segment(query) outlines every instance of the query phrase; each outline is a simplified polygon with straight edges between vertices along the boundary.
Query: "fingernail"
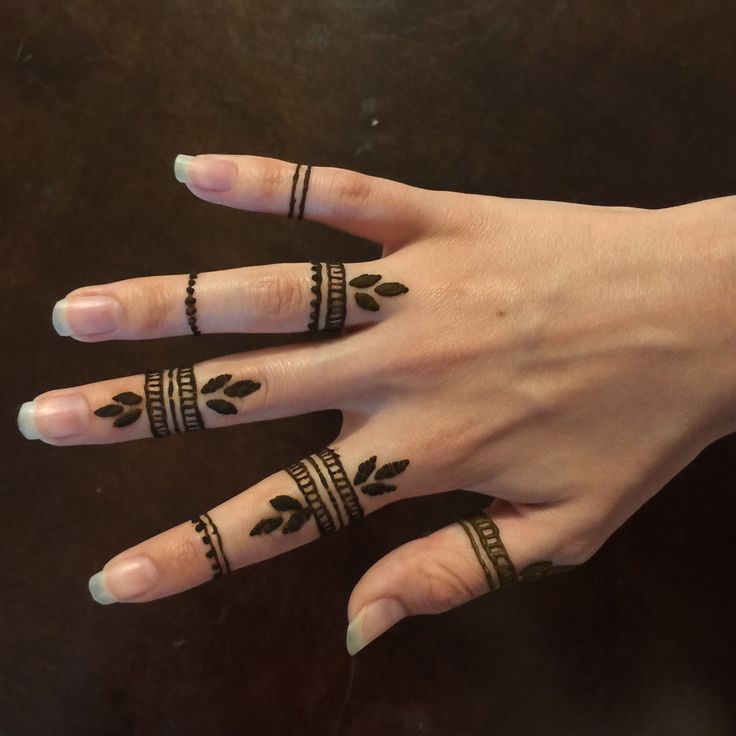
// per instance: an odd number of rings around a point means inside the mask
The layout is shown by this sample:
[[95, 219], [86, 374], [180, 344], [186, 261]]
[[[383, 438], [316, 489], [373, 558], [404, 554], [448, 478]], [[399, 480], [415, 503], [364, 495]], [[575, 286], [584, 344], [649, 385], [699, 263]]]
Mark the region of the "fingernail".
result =
[[34, 402], [26, 402], [21, 405], [18, 415], [17, 422], [19, 430], [24, 437], [29, 440], [36, 440], [41, 438], [35, 426], [34, 417]]
[[122, 306], [117, 298], [110, 296], [73, 296], [57, 302], [53, 309], [52, 318], [53, 325], [58, 334], [62, 336], [88, 336], [109, 333], [115, 330], [119, 325], [122, 315]]
[[87, 430], [89, 419], [89, 406], [84, 397], [73, 394], [62, 396], [46, 396], [24, 403], [20, 408], [17, 420], [19, 430], [26, 439], [58, 440], [81, 434]]
[[353, 656], [408, 615], [403, 606], [397, 599], [380, 599], [362, 608], [350, 623], [347, 629], [346, 642], [348, 653]]
[[237, 167], [230, 161], [207, 156], [200, 156], [194, 157], [181, 154], [176, 157], [174, 164], [174, 171], [176, 179], [180, 182], [211, 191], [228, 191], [234, 183], [237, 175]]
[[159, 577], [158, 570], [150, 558], [143, 556], [135, 556], [111, 564], [91, 577], [88, 584], [89, 592], [94, 600], [103, 605], [107, 605], [118, 602], [124, 602], [141, 596], [153, 588], [157, 582]]

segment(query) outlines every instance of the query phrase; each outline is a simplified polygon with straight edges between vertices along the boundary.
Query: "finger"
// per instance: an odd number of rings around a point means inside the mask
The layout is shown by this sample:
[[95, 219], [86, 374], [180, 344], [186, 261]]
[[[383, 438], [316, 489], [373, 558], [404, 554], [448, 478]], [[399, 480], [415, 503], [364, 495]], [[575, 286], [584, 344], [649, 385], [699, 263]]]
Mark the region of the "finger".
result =
[[354, 588], [348, 607], [349, 622], [346, 641], [349, 654], [355, 654], [405, 617], [414, 615], [439, 613], [458, 606], [488, 592], [522, 581], [533, 580], [555, 573], [570, 570], [571, 566], [551, 563], [560, 544], [547, 526], [520, 515], [509, 504], [497, 503], [488, 512], [470, 517], [421, 539], [415, 540], [396, 549], [372, 566]]
[[255, 156], [206, 154], [195, 156], [178, 155], [175, 161], [175, 175], [178, 181], [186, 184], [195, 195], [207, 201], [250, 211], [282, 215], [289, 218], [314, 220], [378, 243], [401, 244], [417, 237], [436, 225], [433, 210], [434, 193], [396, 182], [341, 169], [311, 166]]
[[390, 258], [375, 262], [347, 264], [319, 263], [282, 264], [242, 268], [208, 273], [140, 278], [77, 289], [54, 306], [53, 323], [58, 333], [87, 342], [110, 340], [147, 339], [189, 334], [216, 333], [269, 333], [315, 331], [333, 331], [380, 321], [407, 304], [409, 288], [399, 276]]
[[18, 415], [18, 428], [27, 439], [40, 439], [52, 445], [104, 444], [152, 437], [159, 438], [173, 434], [295, 415], [330, 408], [338, 408], [357, 400], [370, 379], [355, 356], [360, 347], [354, 341], [355, 335], [328, 344], [292, 346], [230, 356], [197, 364], [162, 370], [45, 393], [22, 405]]
[[143, 602], [171, 595], [290, 550], [346, 527], [399, 496], [405, 497], [417, 483], [416, 472], [407, 458], [395, 457], [374, 442], [371, 451], [379, 453], [366, 458], [363, 439], [351, 437], [293, 464], [212, 510], [129, 549], [112, 559], [90, 582], [91, 595], [99, 602]]

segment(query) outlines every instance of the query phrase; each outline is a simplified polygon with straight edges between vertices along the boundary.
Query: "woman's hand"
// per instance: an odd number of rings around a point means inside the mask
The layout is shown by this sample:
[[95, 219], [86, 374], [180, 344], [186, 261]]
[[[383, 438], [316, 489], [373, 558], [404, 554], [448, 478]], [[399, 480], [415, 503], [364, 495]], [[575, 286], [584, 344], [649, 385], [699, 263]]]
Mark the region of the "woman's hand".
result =
[[618, 526], [709, 443], [734, 429], [736, 212], [733, 198], [656, 211], [503, 199], [423, 190], [346, 171], [303, 166], [254, 156], [178, 157], [176, 175], [201, 199], [229, 206], [314, 220], [384, 244], [382, 260], [347, 264], [282, 264], [197, 274], [144, 278], [78, 289], [54, 308], [56, 330], [84, 341], [155, 338], [189, 333], [335, 331], [335, 340], [224, 357], [199, 364], [46, 393], [21, 408], [18, 424], [26, 436], [58, 445], [116, 442], [336, 408], [344, 412], [342, 431], [329, 447], [276, 473], [223, 504], [116, 556], [89, 583], [98, 602], [141, 602], [167, 596], [310, 542], [398, 499], [462, 487], [495, 497], [480, 514], [400, 547], [374, 565], [357, 585], [349, 603], [348, 647], [352, 654], [406, 615], [441, 612], [506, 583], [535, 578], [586, 561]]

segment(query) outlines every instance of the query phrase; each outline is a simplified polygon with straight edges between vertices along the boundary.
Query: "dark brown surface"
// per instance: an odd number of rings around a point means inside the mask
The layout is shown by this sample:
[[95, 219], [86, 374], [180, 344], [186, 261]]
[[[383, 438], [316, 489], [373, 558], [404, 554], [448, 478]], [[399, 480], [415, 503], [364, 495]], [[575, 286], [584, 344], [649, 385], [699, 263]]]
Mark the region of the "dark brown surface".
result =
[[134, 276], [300, 259], [362, 260], [377, 249], [319, 226], [254, 216], [197, 202], [172, 177], [175, 153], [246, 152], [355, 168], [429, 187], [600, 203], [659, 206], [736, 192], [736, 6], [729, 2], [557, 0], [301, 0], [277, 4], [247, 0], [192, 2], [4, 0], [0, 9], [0, 228], [3, 364], [0, 489], [3, 513], [0, 621], [0, 732], [1, 736], [215, 734], [411, 734], [718, 735], [736, 733], [733, 588], [736, 443], [731, 437], [710, 448], [610, 540], [596, 558], [577, 573], [480, 600], [448, 615], [405, 622], [357, 657], [354, 685], [341, 716], [351, 667], [343, 645], [347, 597], [362, 572], [386, 551], [475, 507], [471, 494], [445, 495], [391, 507], [344, 534], [181, 596], [143, 606], [99, 607], [87, 598], [86, 578], [123, 548], [191, 516], [329, 441], [340, 426], [335, 412], [155, 442], [60, 449], [22, 440], [14, 426], [16, 406], [41, 390], [288, 341], [290, 337], [213, 336], [144, 343], [83, 345], [54, 335], [49, 318], [54, 301], [76, 286]]

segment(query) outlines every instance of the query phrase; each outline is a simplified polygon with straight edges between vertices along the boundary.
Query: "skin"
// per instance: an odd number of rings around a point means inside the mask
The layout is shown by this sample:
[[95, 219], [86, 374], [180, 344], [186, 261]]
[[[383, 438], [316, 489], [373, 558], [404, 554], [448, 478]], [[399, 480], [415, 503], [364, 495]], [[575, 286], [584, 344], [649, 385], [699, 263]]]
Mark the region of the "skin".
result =
[[[362, 311], [349, 293], [345, 333], [335, 340], [219, 358], [194, 367], [199, 386], [222, 372], [262, 383], [262, 389], [239, 401], [237, 416], [219, 416], [202, 408], [209, 428], [330, 408], [343, 410], [342, 432], [332, 443], [351, 478], [363, 460], [376, 454], [381, 462], [410, 458], [391, 495], [359, 499], [366, 513], [403, 498], [464, 487], [493, 497], [488, 507], [517, 570], [546, 559], [559, 566], [585, 563], [620, 525], [711, 442], [735, 430], [736, 330], [733, 326], [736, 274], [736, 197], [653, 211], [432, 192], [336, 169], [313, 168], [305, 217], [384, 244], [380, 261], [346, 265], [348, 279], [366, 273], [407, 284], [408, 293], [382, 300], [379, 312]], [[460, 524], [455, 524], [401, 547], [376, 563], [356, 585], [348, 605], [348, 648], [353, 653], [405, 616], [445, 611], [488, 591], [486, 577]], [[310, 282], [309, 264], [283, 264], [200, 274], [196, 287], [198, 324], [203, 332], [292, 332], [306, 330]], [[57, 311], [57, 323], [78, 340], [143, 339], [190, 334], [182, 304], [187, 275], [138, 279], [79, 289]], [[92, 580], [98, 599], [144, 603], [210, 580], [210, 567], [191, 523], [185, 522], [120, 554]], [[286, 215], [295, 164], [254, 157], [212, 155], [179, 163], [179, 177], [203, 200], [248, 210]], [[120, 430], [90, 413], [121, 391], [143, 392], [143, 377], [134, 376], [44, 394], [33, 404], [33, 428], [45, 441], [58, 445], [116, 442], [151, 436], [146, 418]], [[280, 471], [208, 512], [218, 526], [232, 569], [244, 567], [319, 538], [313, 521], [294, 534], [248, 535], [269, 510], [269, 499], [288, 488], [288, 476]], [[75, 419], [55, 410], [53, 398], [76, 396]], [[99, 306], [79, 307], [84, 296], [116, 298]]]

